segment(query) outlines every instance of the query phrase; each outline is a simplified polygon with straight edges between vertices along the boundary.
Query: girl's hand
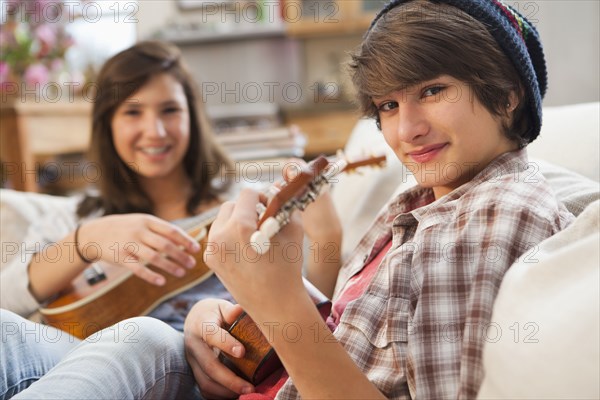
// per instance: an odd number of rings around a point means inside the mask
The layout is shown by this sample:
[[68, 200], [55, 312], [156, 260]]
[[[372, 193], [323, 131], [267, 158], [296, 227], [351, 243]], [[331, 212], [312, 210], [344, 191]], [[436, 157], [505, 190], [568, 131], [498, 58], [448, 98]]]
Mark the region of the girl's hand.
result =
[[242, 311], [241, 307], [230, 303], [225, 300], [208, 299], [197, 302], [186, 318], [184, 326], [184, 338], [186, 358], [191, 367], [204, 398], [230, 398], [237, 397], [243, 393], [251, 393], [254, 389], [252, 385], [235, 374], [219, 361], [218, 355], [222, 351], [234, 357], [243, 357], [245, 352], [244, 346], [226, 331], [223, 326], [232, 324]]
[[197, 253], [200, 249], [199, 244], [182, 229], [168, 222], [154, 216], [146, 214], [126, 214], [122, 215], [111, 215], [85, 222], [80, 226], [77, 247], [86, 258], [120, 265], [131, 270], [134, 274], [147, 281], [156, 285], [161, 285], [165, 283], [164, 277], [148, 268], [149, 264], [178, 277], [185, 275], [185, 270], [195, 267], [196, 261], [189, 253]]

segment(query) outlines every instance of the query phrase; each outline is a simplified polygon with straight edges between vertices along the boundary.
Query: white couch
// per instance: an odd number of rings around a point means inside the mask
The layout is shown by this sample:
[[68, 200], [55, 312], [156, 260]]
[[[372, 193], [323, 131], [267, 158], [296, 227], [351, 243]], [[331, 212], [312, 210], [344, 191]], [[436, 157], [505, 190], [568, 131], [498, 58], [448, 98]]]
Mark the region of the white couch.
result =
[[[542, 171], [559, 197], [578, 218], [572, 227], [549, 239], [541, 245], [538, 260], [535, 264], [522, 263], [509, 271], [500, 290], [492, 320], [503, 329], [501, 339], [487, 345], [484, 360], [488, 373], [481, 392], [482, 398], [600, 398], [599, 367], [599, 294], [598, 264], [600, 193], [599, 118], [600, 103], [545, 108], [542, 134], [530, 147], [530, 158]], [[334, 201], [346, 227], [344, 241], [345, 253], [358, 241], [375, 214], [392, 194], [413, 185], [414, 181], [392, 154], [386, 168], [341, 176], [332, 193]], [[2, 243], [2, 266], [12, 257], [5, 246], [21, 241], [29, 223], [39, 216], [65, 206], [67, 199], [37, 194], [0, 190], [0, 236]], [[368, 153], [368, 149], [389, 151], [372, 121], [362, 120], [357, 125], [347, 146], [347, 154]], [[539, 340], [538, 344], [525, 341], [526, 337]], [[520, 334], [520, 340], [514, 341], [515, 330]], [[536, 326], [539, 332], [527, 337]]]

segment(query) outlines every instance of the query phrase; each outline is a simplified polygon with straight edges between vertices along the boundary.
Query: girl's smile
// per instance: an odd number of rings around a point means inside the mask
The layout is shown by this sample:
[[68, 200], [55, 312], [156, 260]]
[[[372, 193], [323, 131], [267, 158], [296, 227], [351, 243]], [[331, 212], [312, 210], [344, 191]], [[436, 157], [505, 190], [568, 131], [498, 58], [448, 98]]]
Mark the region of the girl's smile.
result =
[[117, 109], [112, 122], [113, 138], [116, 150], [122, 160], [132, 168], [142, 179], [149, 178], [181, 178], [185, 173], [183, 168], [182, 161], [188, 149], [190, 132], [190, 117], [186, 98], [182, 85], [169, 74], [163, 73], [152, 78]]

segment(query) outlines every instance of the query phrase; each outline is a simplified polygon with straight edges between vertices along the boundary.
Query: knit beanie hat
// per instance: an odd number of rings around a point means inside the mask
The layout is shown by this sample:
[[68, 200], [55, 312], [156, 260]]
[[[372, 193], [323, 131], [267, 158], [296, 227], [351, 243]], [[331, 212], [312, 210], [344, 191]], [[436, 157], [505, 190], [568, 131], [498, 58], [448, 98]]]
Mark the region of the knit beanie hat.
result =
[[[543, 50], [538, 32], [532, 24], [518, 12], [499, 0], [429, 0], [433, 3], [443, 3], [457, 8], [484, 24], [502, 50], [508, 57], [518, 72], [530, 99], [529, 110], [533, 124], [532, 129], [526, 133], [525, 138], [529, 143], [539, 135], [542, 121], [542, 100], [547, 88], [547, 72]], [[414, 0], [392, 0], [380, 11], [371, 24], [367, 35], [373, 27], [388, 11], [397, 6]]]

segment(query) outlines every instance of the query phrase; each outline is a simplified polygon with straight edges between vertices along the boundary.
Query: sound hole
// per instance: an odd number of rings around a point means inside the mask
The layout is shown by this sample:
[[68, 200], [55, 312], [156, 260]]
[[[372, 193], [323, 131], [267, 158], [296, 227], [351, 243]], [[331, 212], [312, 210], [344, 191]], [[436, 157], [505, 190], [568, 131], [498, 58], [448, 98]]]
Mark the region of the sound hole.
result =
[[99, 265], [95, 264], [84, 270], [83, 274], [88, 284], [93, 285], [107, 279], [106, 275], [102, 269]]

